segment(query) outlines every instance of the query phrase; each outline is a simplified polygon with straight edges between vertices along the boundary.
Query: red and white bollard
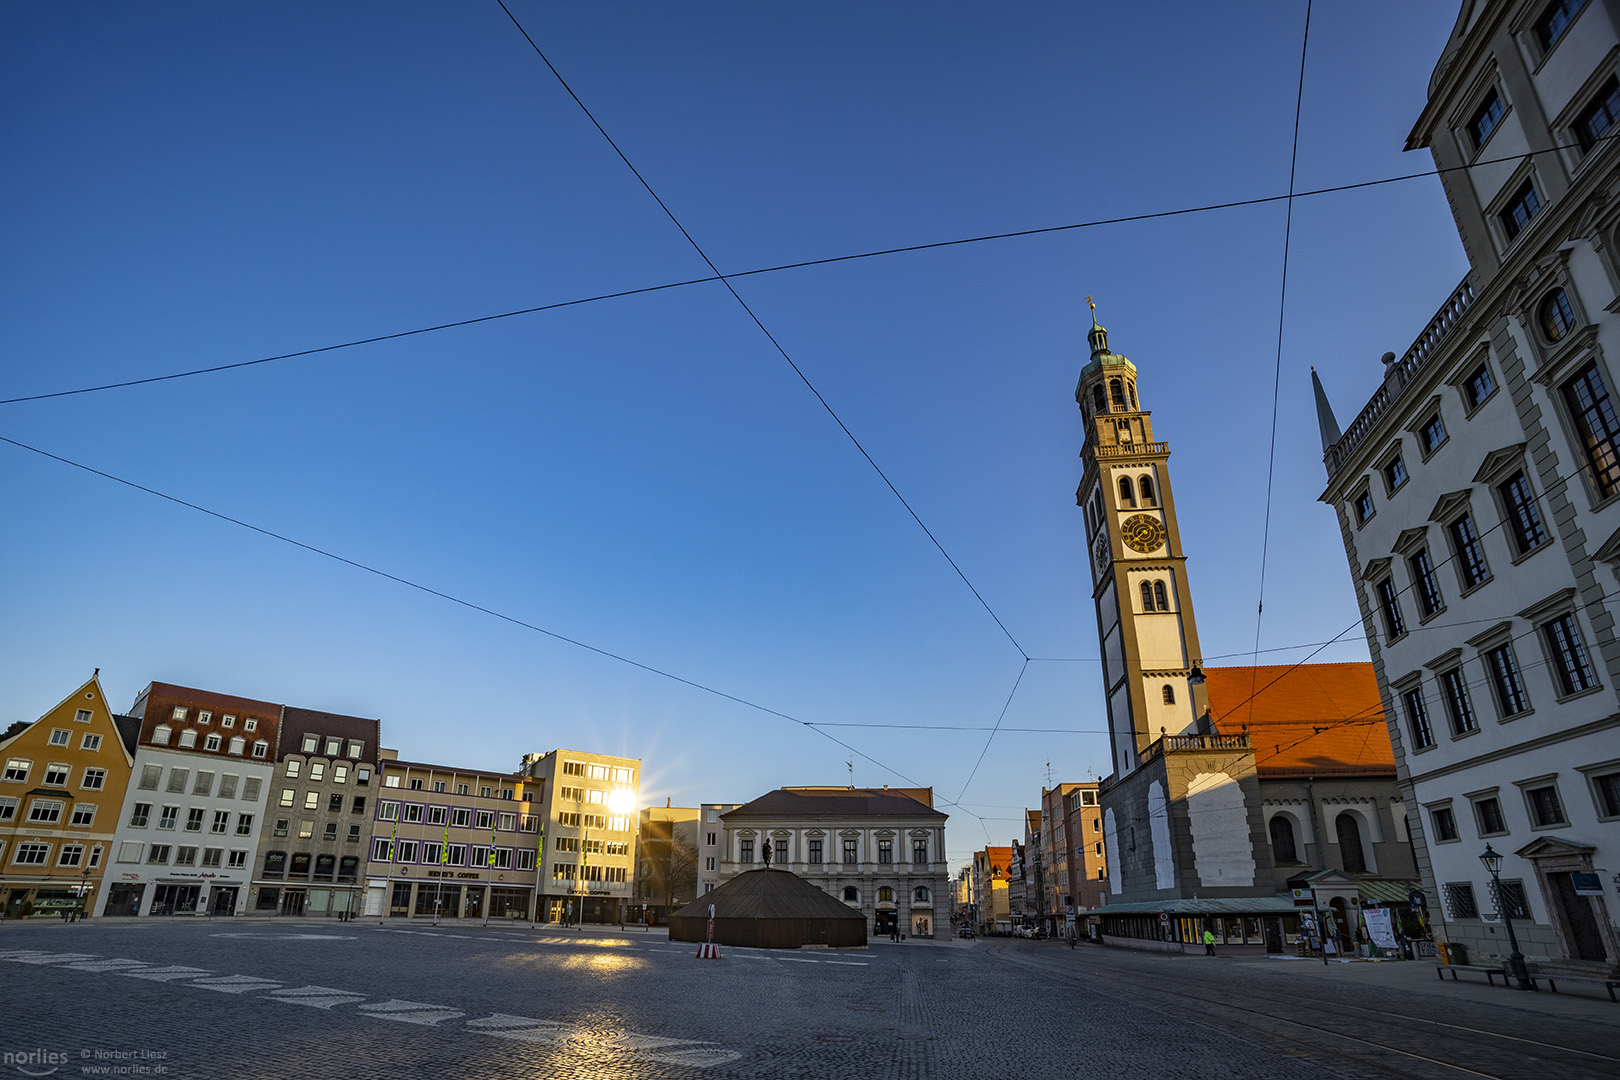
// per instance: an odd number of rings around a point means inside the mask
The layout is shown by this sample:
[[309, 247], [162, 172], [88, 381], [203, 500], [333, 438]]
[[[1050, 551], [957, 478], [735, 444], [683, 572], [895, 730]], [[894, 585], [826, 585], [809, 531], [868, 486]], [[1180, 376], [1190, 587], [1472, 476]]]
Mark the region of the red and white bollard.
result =
[[715, 905], [709, 904], [709, 917], [707, 925], [707, 940], [701, 943], [697, 958], [702, 959], [706, 958], [715, 959], [720, 958], [720, 953], [717, 945], [713, 942]]

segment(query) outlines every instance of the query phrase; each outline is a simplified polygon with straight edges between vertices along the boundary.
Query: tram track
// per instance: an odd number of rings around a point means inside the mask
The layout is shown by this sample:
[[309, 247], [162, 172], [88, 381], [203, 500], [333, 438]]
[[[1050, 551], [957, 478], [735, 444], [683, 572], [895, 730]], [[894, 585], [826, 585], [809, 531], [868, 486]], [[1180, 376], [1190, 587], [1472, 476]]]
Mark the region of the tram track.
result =
[[[988, 950], [992, 957], [1049, 972], [1073, 982], [1096, 986], [1112, 997], [1181, 1024], [1192, 1023], [1269, 1050], [1295, 1056], [1325, 1055], [1316, 1065], [1348, 1077], [1367, 1074], [1343, 1066], [1354, 1065], [1403, 1080], [1431, 1080], [1469, 1076], [1489, 1080], [1544, 1080], [1553, 1073], [1561, 1080], [1610, 1080], [1620, 1072], [1620, 1036], [1613, 1046], [1587, 1049], [1361, 1004], [1246, 984], [1240, 998], [1208, 996], [1169, 981], [1168, 972], [1154, 973], [1114, 965], [1104, 970], [1085, 968], [1003, 945]], [[1348, 1020], [1344, 1014], [1356, 1014], [1361, 1020]], [[1204, 983], [1195, 989], [1216, 989]], [[1364, 1030], [1373, 1023], [1379, 1031]]]

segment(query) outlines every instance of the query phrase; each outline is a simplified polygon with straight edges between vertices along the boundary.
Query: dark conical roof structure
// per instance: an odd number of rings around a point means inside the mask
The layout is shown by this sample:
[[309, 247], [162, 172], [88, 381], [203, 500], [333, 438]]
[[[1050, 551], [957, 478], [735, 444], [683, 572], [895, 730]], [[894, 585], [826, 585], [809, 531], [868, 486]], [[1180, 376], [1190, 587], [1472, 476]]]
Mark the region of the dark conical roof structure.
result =
[[766, 868], [742, 873], [669, 916], [670, 939], [680, 941], [706, 941], [710, 905], [714, 907], [714, 940], [721, 944], [775, 948], [797, 948], [805, 945], [854, 946], [866, 944], [866, 917], [791, 872]]

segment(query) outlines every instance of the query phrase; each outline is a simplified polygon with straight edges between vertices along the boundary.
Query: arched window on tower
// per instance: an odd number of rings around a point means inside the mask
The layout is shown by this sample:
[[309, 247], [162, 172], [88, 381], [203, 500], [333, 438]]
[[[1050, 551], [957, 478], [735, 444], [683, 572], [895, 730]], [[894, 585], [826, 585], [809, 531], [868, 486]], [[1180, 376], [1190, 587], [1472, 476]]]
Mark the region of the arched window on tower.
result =
[[1126, 386], [1130, 407], [1133, 411], [1137, 409], [1137, 402], [1134, 390], [1134, 383], [1127, 381]]
[[1299, 864], [1296, 841], [1292, 821], [1284, 814], [1277, 814], [1271, 818], [1269, 827], [1274, 865]]
[[1127, 477], [1121, 477], [1119, 481], [1119, 496], [1121, 505], [1135, 507], [1136, 501], [1131, 479]]
[[1138, 483], [1143, 506], [1156, 506], [1153, 480], [1147, 476], [1142, 476]]
[[1175, 704], [1175, 695], [1173, 685], [1169, 684], [1163, 684], [1162, 691], [1163, 703], [1167, 705], [1171, 705]]
[[1348, 812], [1341, 812], [1336, 819], [1335, 826], [1340, 847], [1344, 871], [1353, 874], [1363, 874], [1368, 872], [1359, 824], [1355, 814]]
[[1126, 399], [1124, 393], [1123, 383], [1121, 379], [1115, 378], [1110, 380], [1109, 386], [1111, 398], [1113, 405], [1119, 408], [1124, 408], [1126, 405]]
[[1167, 594], [1163, 581], [1155, 581], [1153, 584], [1153, 590], [1157, 609], [1163, 611], [1169, 611], [1169, 606], [1167, 600]]
[[1141, 583], [1140, 588], [1142, 603], [1142, 607], [1145, 612], [1151, 612], [1155, 610], [1155, 606], [1154, 597], [1151, 584], [1145, 581]]
[[1093, 402], [1096, 412], [1101, 413], [1107, 411], [1107, 407], [1104, 389], [1100, 382], [1093, 385]]

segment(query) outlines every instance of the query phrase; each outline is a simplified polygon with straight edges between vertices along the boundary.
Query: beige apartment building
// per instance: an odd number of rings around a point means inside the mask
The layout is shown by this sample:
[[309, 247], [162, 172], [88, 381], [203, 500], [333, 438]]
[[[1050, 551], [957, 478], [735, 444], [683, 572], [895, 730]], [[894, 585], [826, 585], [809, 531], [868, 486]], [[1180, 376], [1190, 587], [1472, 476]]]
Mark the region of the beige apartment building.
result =
[[524, 755], [520, 775], [539, 786], [533, 812], [546, 824], [545, 862], [538, 880], [539, 904], [536, 921], [559, 922], [622, 922], [632, 901], [638, 824], [640, 760], [558, 748], [547, 753]]

